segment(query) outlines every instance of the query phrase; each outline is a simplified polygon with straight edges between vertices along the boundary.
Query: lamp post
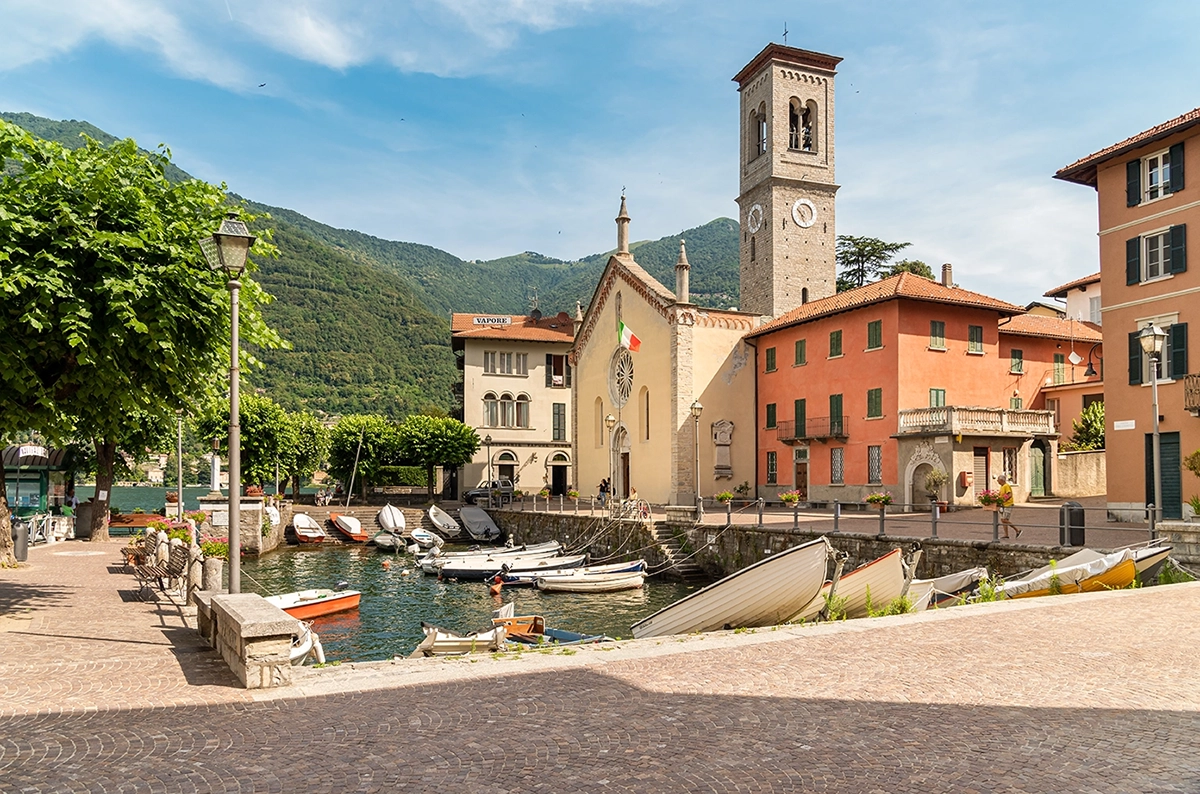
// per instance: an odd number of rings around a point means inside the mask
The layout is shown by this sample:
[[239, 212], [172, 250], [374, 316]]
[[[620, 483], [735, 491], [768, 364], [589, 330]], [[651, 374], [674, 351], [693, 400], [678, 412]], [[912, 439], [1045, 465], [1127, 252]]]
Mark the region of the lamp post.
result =
[[230, 411], [229, 432], [229, 496], [228, 518], [229, 593], [240, 593], [240, 501], [241, 495], [239, 401], [240, 371], [239, 366], [239, 278], [244, 271], [249, 249], [256, 240], [235, 212], [229, 212], [221, 223], [219, 229], [210, 237], [200, 240], [199, 244], [211, 268], [227, 275], [231, 301]]
[[[1092, 360], [1093, 355], [1096, 349], [1102, 346], [1104, 342], [1098, 342], [1093, 344], [1088, 354], [1088, 364], [1084, 374], [1087, 377], [1094, 377], [1099, 374], [1093, 365]], [[1101, 364], [1104, 358], [1100, 357]]]
[[483, 440], [487, 448], [488, 461], [487, 464], [487, 476], [488, 502], [489, 506], [494, 506], [493, 502], [492, 471], [492, 438], [489, 433]]
[[181, 409], [177, 414], [177, 506], [177, 518], [179, 522], [183, 522], [183, 469], [182, 456], [183, 422], [183, 413]]
[[700, 489], [699, 435], [699, 420], [703, 407], [699, 400], [695, 400], [690, 407], [690, 411], [693, 418], [694, 430], [695, 472], [695, 496], [697, 511], [697, 520], [701, 519], [703, 515], [703, 504]]
[[1157, 377], [1163, 346], [1168, 334], [1165, 331], [1150, 323], [1137, 335], [1143, 351], [1149, 357], [1152, 395], [1153, 420], [1152, 443], [1154, 504], [1150, 517], [1151, 528], [1155, 527], [1157, 515], [1162, 512], [1161, 457]]
[[605, 425], [608, 431], [609, 463], [609, 481], [608, 504], [610, 516], [613, 514], [613, 505], [615, 501], [614, 462], [613, 436], [612, 432], [618, 420], [611, 413], [605, 416]]

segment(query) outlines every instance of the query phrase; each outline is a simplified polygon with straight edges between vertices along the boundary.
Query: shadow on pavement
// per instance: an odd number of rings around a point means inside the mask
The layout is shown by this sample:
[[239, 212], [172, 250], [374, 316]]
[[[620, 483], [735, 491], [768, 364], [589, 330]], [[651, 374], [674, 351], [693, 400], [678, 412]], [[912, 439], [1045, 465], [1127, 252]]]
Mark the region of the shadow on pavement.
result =
[[0, 587], [0, 614], [47, 607], [61, 607], [63, 599], [71, 597], [75, 592], [75, 588], [55, 585], [43, 585], [22, 583], [9, 580]]

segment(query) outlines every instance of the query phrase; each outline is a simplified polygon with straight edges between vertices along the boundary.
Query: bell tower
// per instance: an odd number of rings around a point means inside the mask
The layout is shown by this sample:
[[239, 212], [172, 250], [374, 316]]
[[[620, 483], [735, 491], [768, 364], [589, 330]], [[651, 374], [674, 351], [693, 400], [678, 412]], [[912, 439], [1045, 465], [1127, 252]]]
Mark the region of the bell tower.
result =
[[740, 245], [740, 310], [776, 317], [810, 301], [836, 293], [836, 249], [834, 151], [834, 80], [839, 57], [771, 43], [734, 77], [740, 92]]

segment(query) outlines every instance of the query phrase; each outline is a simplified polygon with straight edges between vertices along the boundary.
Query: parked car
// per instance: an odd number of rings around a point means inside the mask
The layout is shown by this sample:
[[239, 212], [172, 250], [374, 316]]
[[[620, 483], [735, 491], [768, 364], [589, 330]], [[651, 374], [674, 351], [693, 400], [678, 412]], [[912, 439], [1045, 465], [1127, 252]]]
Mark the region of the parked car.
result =
[[498, 491], [501, 503], [507, 503], [512, 501], [514, 490], [513, 481], [506, 479], [500, 479], [482, 483], [476, 487], [468, 490], [463, 495], [463, 500], [469, 504], [475, 504], [477, 500], [487, 502], [492, 491]]

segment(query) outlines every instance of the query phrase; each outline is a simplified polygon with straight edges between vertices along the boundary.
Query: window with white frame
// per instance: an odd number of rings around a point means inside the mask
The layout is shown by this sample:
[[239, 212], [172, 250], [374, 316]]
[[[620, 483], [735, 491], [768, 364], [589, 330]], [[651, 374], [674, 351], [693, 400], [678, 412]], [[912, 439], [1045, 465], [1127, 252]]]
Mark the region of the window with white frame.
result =
[[490, 374], [494, 374], [498, 372], [498, 361], [498, 351], [484, 351], [483, 358], [483, 368], [485, 373]]
[[844, 484], [844, 448], [838, 447], [830, 449], [831, 484]]
[[1171, 174], [1170, 150], [1164, 150], [1142, 159], [1142, 168], [1144, 196], [1144, 201], [1152, 201], [1170, 194]]
[[1169, 229], [1151, 234], [1143, 235], [1142, 240], [1144, 249], [1142, 281], [1146, 281], [1166, 275], [1169, 271], [1170, 255], [1170, 236]]
[[1089, 322], [1098, 325], [1102, 325], [1101, 306], [1101, 297], [1091, 297], [1089, 300]]
[[1186, 224], [1181, 224], [1169, 227], [1157, 229], [1145, 234], [1129, 238], [1126, 243], [1126, 284], [1133, 285], [1186, 272], [1187, 266]]
[[490, 392], [484, 395], [484, 409], [483, 424], [488, 427], [499, 427], [499, 402], [496, 394]]
[[515, 399], [512, 394], [505, 393], [500, 396], [499, 403], [499, 409], [500, 417], [499, 426], [504, 427], [513, 427], [516, 423]]
[[1167, 333], [1162, 352], [1158, 359], [1154, 376], [1158, 381], [1179, 379], [1188, 374], [1188, 324], [1179, 322], [1179, 314], [1173, 314], [1137, 319], [1136, 326], [1139, 330], [1129, 333], [1130, 362], [1129, 383], [1133, 385], [1149, 383], [1151, 379], [1150, 367], [1154, 364], [1150, 356], [1142, 351], [1138, 333], [1151, 323]]
[[516, 412], [516, 418], [515, 427], [528, 428], [530, 425], [530, 399], [528, 395], [524, 394], [519, 394], [516, 398], [515, 404]]
[[882, 484], [882, 447], [877, 445], [868, 446], [868, 484]]

